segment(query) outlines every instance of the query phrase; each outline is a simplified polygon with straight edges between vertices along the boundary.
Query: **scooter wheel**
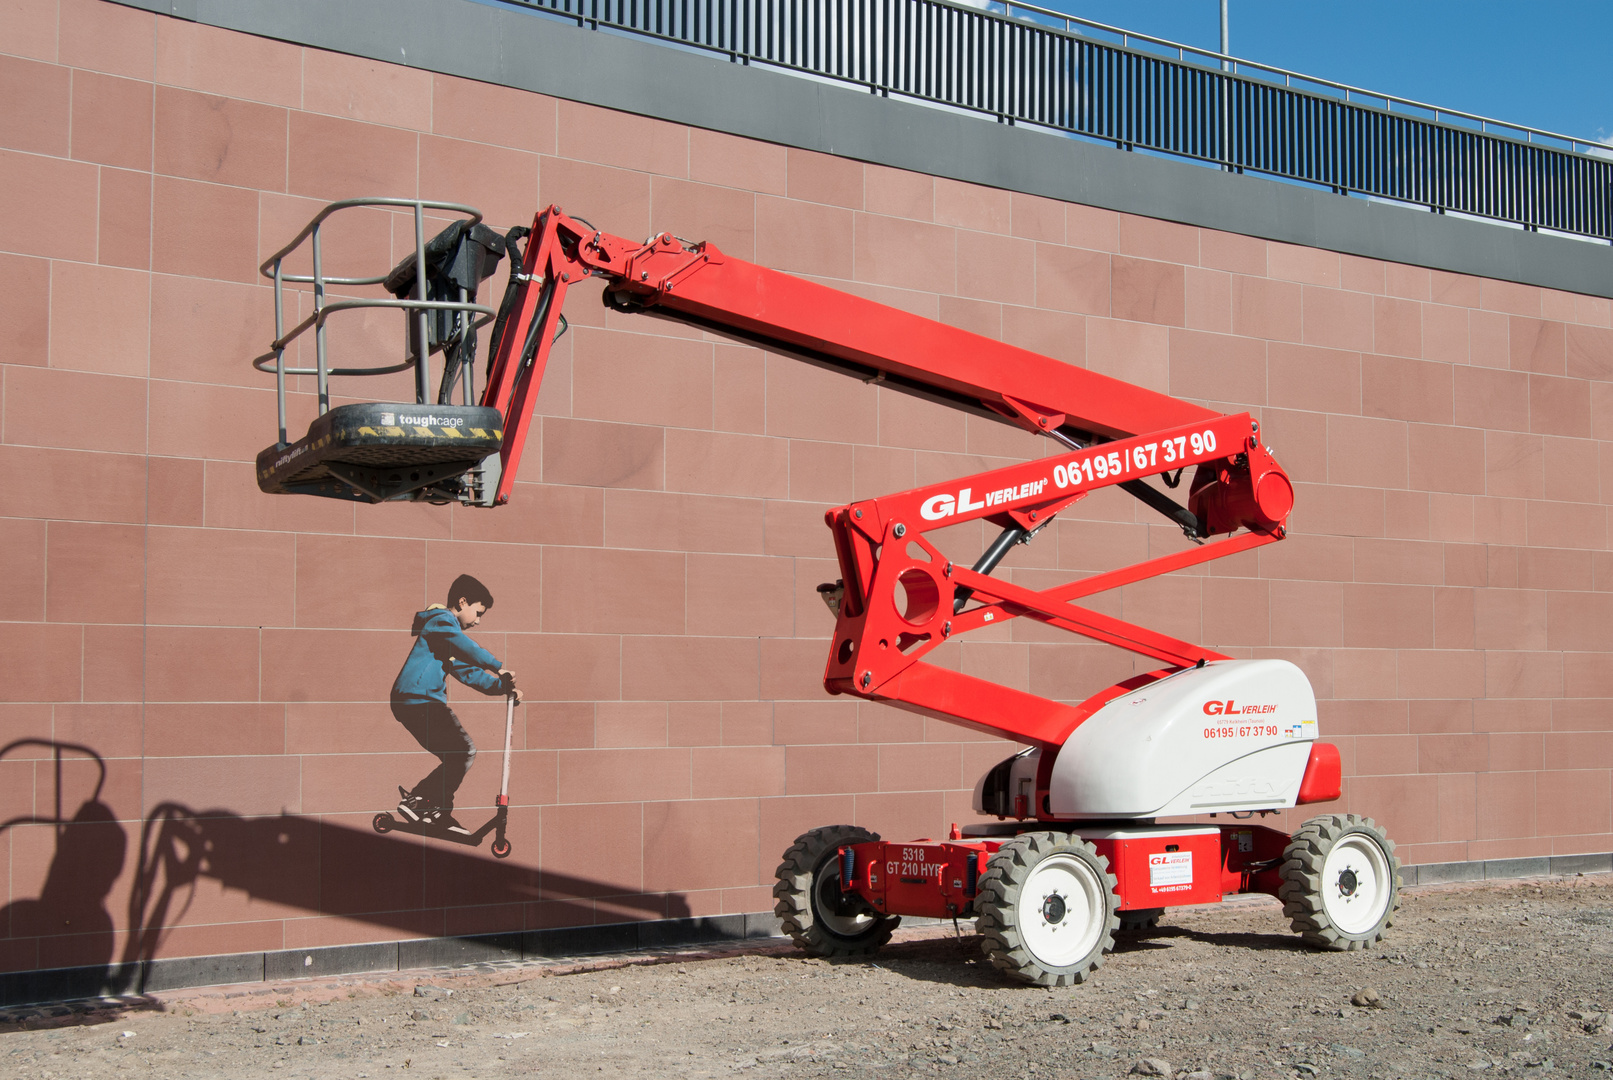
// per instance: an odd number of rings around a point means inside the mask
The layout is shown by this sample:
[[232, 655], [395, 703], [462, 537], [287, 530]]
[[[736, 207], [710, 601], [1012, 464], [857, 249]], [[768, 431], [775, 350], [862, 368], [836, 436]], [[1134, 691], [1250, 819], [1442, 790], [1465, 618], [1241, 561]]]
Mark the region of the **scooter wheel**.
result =
[[490, 849], [495, 858], [503, 859], [508, 857], [512, 851], [512, 846], [508, 840], [500, 838], [493, 841]]
[[373, 828], [378, 833], [384, 834], [390, 832], [395, 824], [394, 820], [388, 812], [382, 812], [375, 815], [372, 821]]

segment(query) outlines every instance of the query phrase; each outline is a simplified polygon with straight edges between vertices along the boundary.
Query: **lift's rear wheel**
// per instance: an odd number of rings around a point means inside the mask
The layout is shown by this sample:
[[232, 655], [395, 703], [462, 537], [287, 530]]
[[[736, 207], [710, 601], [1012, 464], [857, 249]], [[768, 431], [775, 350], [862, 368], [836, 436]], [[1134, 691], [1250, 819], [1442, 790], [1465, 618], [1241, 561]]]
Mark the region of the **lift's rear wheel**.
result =
[[1285, 850], [1280, 874], [1283, 881], [1278, 893], [1293, 929], [1312, 945], [1333, 950], [1358, 950], [1382, 939], [1398, 906], [1400, 860], [1394, 855], [1395, 845], [1372, 819], [1353, 815], [1324, 815], [1305, 822]]
[[878, 840], [878, 835], [857, 827], [838, 825], [813, 829], [799, 837], [787, 851], [776, 872], [775, 913], [781, 918], [784, 931], [807, 953], [823, 957], [842, 957], [872, 953], [888, 942], [901, 918], [871, 911], [858, 895], [841, 891], [838, 852], [842, 846]]
[[1066, 986], [1084, 981], [1113, 947], [1113, 935], [1119, 924], [1114, 876], [1109, 873], [1107, 860], [1080, 837], [1058, 833], [1026, 833], [1003, 845], [991, 859], [979, 883], [976, 903], [983, 950], [995, 966], [1016, 979], [1042, 986]]
[[1163, 908], [1123, 910], [1117, 913], [1119, 921], [1118, 932], [1126, 934], [1144, 934], [1157, 928], [1159, 919], [1164, 912]]
[[390, 832], [395, 824], [394, 820], [388, 812], [381, 812], [376, 814], [372, 821], [372, 826], [376, 832], [384, 834]]

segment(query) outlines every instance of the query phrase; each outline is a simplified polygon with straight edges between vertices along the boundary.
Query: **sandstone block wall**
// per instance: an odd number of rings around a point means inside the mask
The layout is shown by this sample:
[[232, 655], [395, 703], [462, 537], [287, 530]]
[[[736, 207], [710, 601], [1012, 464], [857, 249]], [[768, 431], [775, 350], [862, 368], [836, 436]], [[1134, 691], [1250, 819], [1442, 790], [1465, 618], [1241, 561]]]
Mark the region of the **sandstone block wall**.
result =
[[[0, 629], [0, 969], [768, 910], [776, 858], [803, 828], [848, 820], [896, 837], [931, 835], [969, 816], [969, 788], [1013, 746], [892, 710], [825, 697], [819, 679], [831, 623], [813, 588], [836, 576], [824, 508], [1046, 453], [1037, 439], [666, 322], [605, 312], [593, 288], [574, 289], [513, 504], [495, 512], [417, 505], [373, 507], [259, 494], [250, 461], [274, 436], [273, 381], [247, 366], [272, 338], [271, 297], [255, 268], [326, 201], [371, 193], [468, 201], [505, 227], [552, 202], [627, 237], [664, 231], [1215, 408], [1254, 412], [1299, 489], [1289, 541], [1097, 599], [1095, 607], [1238, 655], [1288, 657], [1309, 673], [1348, 775], [1342, 807], [1385, 823], [1409, 863], [1613, 851], [1613, 302], [1597, 298], [1296, 247], [933, 178], [196, 25], [91, 0], [15, 0], [0, 23], [0, 573], [8, 598]], [[516, 718], [510, 860], [370, 831], [370, 818], [431, 763], [388, 713], [387, 690], [409, 644], [409, 620], [462, 572], [483, 578], [498, 601], [475, 636], [522, 675], [530, 700]], [[1138, 669], [1131, 656], [1020, 621], [951, 647], [941, 661], [1036, 694], [1076, 700]], [[1124, 495], [1105, 493], [1011, 556], [1002, 572], [1039, 586], [1175, 549], [1181, 535]], [[363, 211], [332, 231], [335, 272], [379, 272], [413, 248], [406, 218]], [[480, 818], [496, 790], [502, 703], [462, 692], [455, 703], [483, 752], [464, 789], [465, 818]], [[389, 312], [334, 324], [332, 352], [355, 363], [398, 355], [402, 328]], [[349, 400], [409, 400], [404, 377], [337, 384]], [[949, 551], [970, 562], [987, 538], [971, 526], [948, 533]], [[310, 386], [297, 387], [292, 428], [314, 415]]]

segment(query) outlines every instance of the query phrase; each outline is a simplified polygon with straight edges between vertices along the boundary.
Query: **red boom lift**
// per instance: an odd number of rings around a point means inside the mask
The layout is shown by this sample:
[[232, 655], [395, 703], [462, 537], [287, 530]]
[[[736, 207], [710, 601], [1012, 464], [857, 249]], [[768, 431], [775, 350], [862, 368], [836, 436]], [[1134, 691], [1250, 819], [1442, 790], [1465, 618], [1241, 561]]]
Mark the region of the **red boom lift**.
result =
[[[826, 514], [842, 578], [819, 589], [837, 618], [823, 681], [827, 691], [884, 703], [1026, 744], [977, 783], [974, 808], [998, 821], [951, 832], [947, 839], [890, 843], [848, 824], [809, 830], [784, 854], [774, 893], [785, 930], [808, 952], [828, 956], [870, 953], [888, 940], [901, 915], [976, 918], [986, 954], [1011, 977], [1046, 986], [1079, 982], [1101, 964], [1118, 931], [1147, 929], [1165, 908], [1252, 891], [1279, 896], [1294, 929], [1319, 948], [1358, 949], [1381, 939], [1398, 905], [1398, 858], [1380, 827], [1356, 815], [1321, 815], [1291, 835], [1248, 822], [1252, 815], [1340, 797], [1340, 756], [1318, 737], [1314, 696], [1300, 669], [1280, 660], [1239, 660], [1078, 605], [1079, 599], [1283, 539], [1294, 491], [1249, 414], [1222, 414], [663, 234], [641, 243], [608, 235], [552, 206], [503, 238], [484, 227], [470, 208], [407, 200], [353, 200], [330, 207], [263, 269], [275, 281], [278, 316], [282, 282], [312, 283], [316, 310], [257, 362], [280, 376], [281, 440], [258, 457], [262, 489], [370, 501], [413, 497], [496, 507], [511, 497], [550, 346], [563, 330], [566, 292], [585, 277], [604, 278], [606, 304], [684, 322], [1047, 437], [1057, 450], [1045, 458], [836, 508]], [[924, 661], [928, 652], [959, 634], [1022, 617], [1144, 655], [1160, 665], [1073, 705], [1034, 696]], [[1179, 525], [1194, 546], [1037, 592], [991, 575], [1003, 557], [1085, 496], [1116, 485]], [[329, 407], [327, 375], [360, 372], [326, 367], [323, 320], [341, 306], [405, 307], [411, 320], [410, 355], [389, 370], [416, 370], [416, 402]], [[317, 226], [335, 210], [368, 203], [414, 208], [417, 252], [384, 278], [321, 278]], [[284, 384], [293, 374], [317, 375], [321, 414], [301, 441], [286, 442]], [[981, 518], [1002, 531], [973, 563], [954, 562], [937, 544], [936, 530]], [[476, 288], [508, 248], [512, 275], [499, 311], [474, 304]], [[471, 404], [475, 329], [496, 315], [484, 391]], [[286, 368], [284, 349], [309, 326], [320, 332], [317, 368]], [[397, 299], [327, 301], [324, 286], [385, 283]], [[314, 275], [287, 275], [282, 263], [305, 237], [314, 237]], [[427, 208], [467, 215], [427, 244], [421, 222]], [[437, 401], [429, 402], [428, 357], [438, 349], [447, 357]], [[1160, 820], [1228, 813], [1231, 824], [1164, 823]], [[1191, 467], [1185, 506], [1148, 481], [1176, 488]]]

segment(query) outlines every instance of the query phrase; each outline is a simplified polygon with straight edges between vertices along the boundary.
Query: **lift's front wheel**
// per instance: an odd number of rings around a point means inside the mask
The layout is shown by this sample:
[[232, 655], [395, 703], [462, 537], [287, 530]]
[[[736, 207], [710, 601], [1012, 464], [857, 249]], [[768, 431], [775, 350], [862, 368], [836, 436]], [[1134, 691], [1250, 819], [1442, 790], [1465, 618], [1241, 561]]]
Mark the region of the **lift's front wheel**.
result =
[[512, 846], [508, 840], [503, 838], [496, 838], [489, 847], [495, 858], [502, 859], [507, 858], [512, 852]]
[[838, 825], [814, 829], [802, 834], [788, 850], [776, 872], [775, 911], [782, 921], [784, 931], [807, 953], [825, 958], [870, 954], [887, 943], [901, 918], [871, 911], [858, 895], [841, 890], [839, 849], [844, 846], [878, 840], [878, 835], [857, 827]]
[[1372, 819], [1354, 815], [1325, 815], [1305, 821], [1285, 850], [1278, 896], [1294, 930], [1312, 945], [1333, 950], [1359, 950], [1381, 940], [1392, 921], [1398, 902], [1400, 860], [1394, 854], [1395, 845]]
[[1016, 979], [1042, 986], [1066, 986], [1084, 981], [1099, 966], [1114, 943], [1113, 935], [1119, 924], [1114, 876], [1109, 873], [1107, 861], [1091, 844], [1076, 836], [1059, 833], [1026, 833], [1003, 845], [989, 862], [986, 874], [980, 880], [976, 903], [983, 949], [993, 965]]

